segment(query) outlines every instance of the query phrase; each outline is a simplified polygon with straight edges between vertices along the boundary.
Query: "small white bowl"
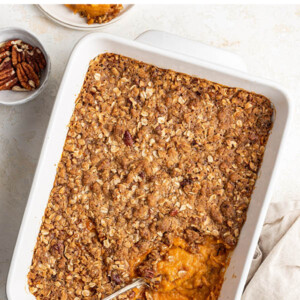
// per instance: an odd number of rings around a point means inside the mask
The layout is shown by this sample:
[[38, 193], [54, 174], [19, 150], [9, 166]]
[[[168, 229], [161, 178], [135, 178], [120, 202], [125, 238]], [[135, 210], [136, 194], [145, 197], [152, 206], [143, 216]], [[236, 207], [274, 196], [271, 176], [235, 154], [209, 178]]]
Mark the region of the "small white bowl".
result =
[[42, 70], [40, 81], [40, 86], [36, 90], [24, 92], [10, 91], [0, 91], [0, 104], [9, 105], [16, 105], [25, 103], [33, 99], [39, 95], [45, 87], [49, 77], [51, 66], [50, 59], [43, 46], [37, 37], [33, 34], [23, 29], [15, 27], [8, 27], [0, 29], [0, 43], [9, 40], [15, 39], [19, 39], [31, 45], [39, 48], [43, 53], [45, 57], [47, 64], [44, 70]]

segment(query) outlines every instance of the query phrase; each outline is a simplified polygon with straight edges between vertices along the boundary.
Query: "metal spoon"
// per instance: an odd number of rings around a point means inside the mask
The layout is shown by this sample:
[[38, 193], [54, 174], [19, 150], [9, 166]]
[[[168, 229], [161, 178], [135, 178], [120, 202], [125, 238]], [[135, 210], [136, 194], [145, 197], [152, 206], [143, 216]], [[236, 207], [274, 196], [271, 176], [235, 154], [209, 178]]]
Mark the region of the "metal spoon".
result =
[[139, 278], [130, 284], [122, 288], [109, 296], [106, 297], [102, 300], [111, 300], [120, 295], [136, 287], [138, 287], [142, 285], [146, 284], [142, 278]]

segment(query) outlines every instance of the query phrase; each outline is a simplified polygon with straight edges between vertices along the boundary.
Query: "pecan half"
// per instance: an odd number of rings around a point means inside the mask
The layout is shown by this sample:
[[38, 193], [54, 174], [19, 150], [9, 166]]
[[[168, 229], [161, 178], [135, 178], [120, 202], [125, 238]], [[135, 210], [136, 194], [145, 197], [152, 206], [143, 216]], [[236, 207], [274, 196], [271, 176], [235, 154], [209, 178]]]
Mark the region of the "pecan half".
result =
[[5, 52], [1, 52], [0, 55], [0, 62], [4, 59], [10, 56], [11, 52], [9, 51], [3, 51]]
[[0, 72], [6, 69], [8, 69], [12, 67], [12, 64], [11, 59], [12, 58], [8, 57], [6, 58], [1, 62], [0, 67]]
[[38, 76], [34, 71], [32, 67], [27, 63], [26, 62], [22, 62], [22, 63], [17, 65], [17, 76], [22, 86], [28, 90], [31, 90], [39, 86], [40, 81], [39, 80]]
[[0, 90], [8, 90], [12, 88], [18, 81], [15, 70], [13, 68], [10, 63], [9, 60], [0, 72]]
[[13, 68], [11, 66], [9, 69], [9, 67], [5, 69], [0, 72], [0, 82], [4, 81], [8, 79], [12, 79], [12, 78], [17, 76], [15, 76], [15, 72]]
[[10, 90], [16, 85], [18, 81], [17, 77], [13, 77], [12, 79], [8, 79], [7, 81], [1, 81], [0, 84], [0, 91], [3, 90]]
[[42, 52], [39, 48], [35, 47], [35, 48], [30, 49], [30, 51], [25, 51], [25, 60], [34, 70], [37, 74], [40, 74], [41, 70], [45, 68], [46, 66], [46, 60], [43, 53]]
[[18, 63], [20, 63], [24, 61], [25, 61], [25, 52], [24, 51], [20, 51], [18, 54]]
[[11, 54], [12, 58], [11, 57], [12, 61], [13, 66], [16, 66], [18, 62], [18, 54], [17, 47], [14, 45], [12, 48], [12, 53], [11, 51], [12, 56]]
[[34, 69], [37, 74], [40, 74], [41, 70], [38, 63], [34, 58], [32, 54], [31, 56], [26, 50], [25, 55], [25, 61]]
[[32, 90], [33, 88], [29, 85], [28, 81], [29, 81], [27, 76], [21, 64], [18, 64], [17, 67], [17, 76], [19, 80], [21, 85], [26, 89], [28, 90]]
[[[29, 79], [29, 83], [29, 84], [35, 88], [39, 86], [40, 82], [38, 75], [34, 72], [33, 68], [27, 63], [25, 62], [20, 63], [25, 71], [25, 72]], [[33, 83], [30, 82], [31, 81], [33, 81]]]
[[11, 54], [12, 58], [12, 63], [15, 68], [17, 64], [22, 62], [25, 61], [25, 51], [22, 47], [22, 44], [19, 48], [17, 45], [13, 45], [12, 48]]
[[46, 66], [46, 61], [44, 56], [42, 52], [39, 48], [35, 47], [33, 51], [34, 54], [33, 55], [35, 60], [38, 64], [40, 68], [40, 69], [44, 69]]

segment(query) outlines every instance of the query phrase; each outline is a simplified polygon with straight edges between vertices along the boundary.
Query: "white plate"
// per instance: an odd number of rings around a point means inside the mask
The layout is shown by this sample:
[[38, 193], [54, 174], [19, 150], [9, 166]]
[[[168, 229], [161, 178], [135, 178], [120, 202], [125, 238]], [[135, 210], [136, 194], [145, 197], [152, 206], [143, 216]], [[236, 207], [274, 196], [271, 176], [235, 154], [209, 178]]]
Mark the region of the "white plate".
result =
[[[238, 87], [264, 95], [270, 99], [275, 107], [274, 125], [266, 147], [264, 158], [254, 190], [247, 214], [247, 218], [240, 235], [239, 241], [227, 269], [219, 300], [240, 300], [267, 210], [274, 184], [275, 176], [278, 171], [279, 160], [283, 158], [282, 151], [288, 126], [290, 124], [291, 104], [290, 98], [286, 91], [276, 83], [250, 75], [232, 68], [211, 63], [200, 59], [151, 46], [137, 41], [133, 41], [103, 33], [92, 33], [83, 38], [74, 48], [65, 71], [56, 99], [31, 189], [11, 264], [7, 284], [7, 294], [9, 300], [33, 300], [34, 296], [28, 292], [27, 275], [31, 264], [33, 252], [46, 206], [56, 173], [56, 166], [60, 159], [68, 128], [67, 128], [74, 109], [75, 100], [81, 89], [91, 59], [102, 53], [109, 52], [121, 54], [157, 66], [193, 75], [226, 85]], [[181, 44], [182, 40], [178, 38], [177, 44]], [[167, 34], [163, 37], [167, 40]]]
[[131, 10], [134, 5], [130, 4], [123, 4], [124, 8], [121, 11], [117, 17], [106, 23], [100, 24], [87, 24], [86, 18], [82, 18], [79, 14], [75, 14], [68, 8], [62, 4], [55, 5], [36, 5], [48, 18], [57, 23], [63, 26], [74, 29], [79, 30], [85, 30], [89, 31], [94, 30], [98, 30], [115, 22], [119, 20], [130, 10]]

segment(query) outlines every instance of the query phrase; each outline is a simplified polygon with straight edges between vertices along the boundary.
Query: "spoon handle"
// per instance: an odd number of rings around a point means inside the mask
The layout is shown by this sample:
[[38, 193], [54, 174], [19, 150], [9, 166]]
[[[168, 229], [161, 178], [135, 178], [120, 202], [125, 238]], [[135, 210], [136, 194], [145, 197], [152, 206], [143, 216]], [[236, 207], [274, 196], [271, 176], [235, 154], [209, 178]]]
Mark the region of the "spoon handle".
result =
[[130, 290], [134, 288], [142, 285], [146, 283], [143, 281], [144, 280], [140, 278], [138, 279], [132, 283], [122, 288], [109, 296], [108, 296], [101, 300], [111, 300], [120, 295], [124, 293], [129, 290]]

